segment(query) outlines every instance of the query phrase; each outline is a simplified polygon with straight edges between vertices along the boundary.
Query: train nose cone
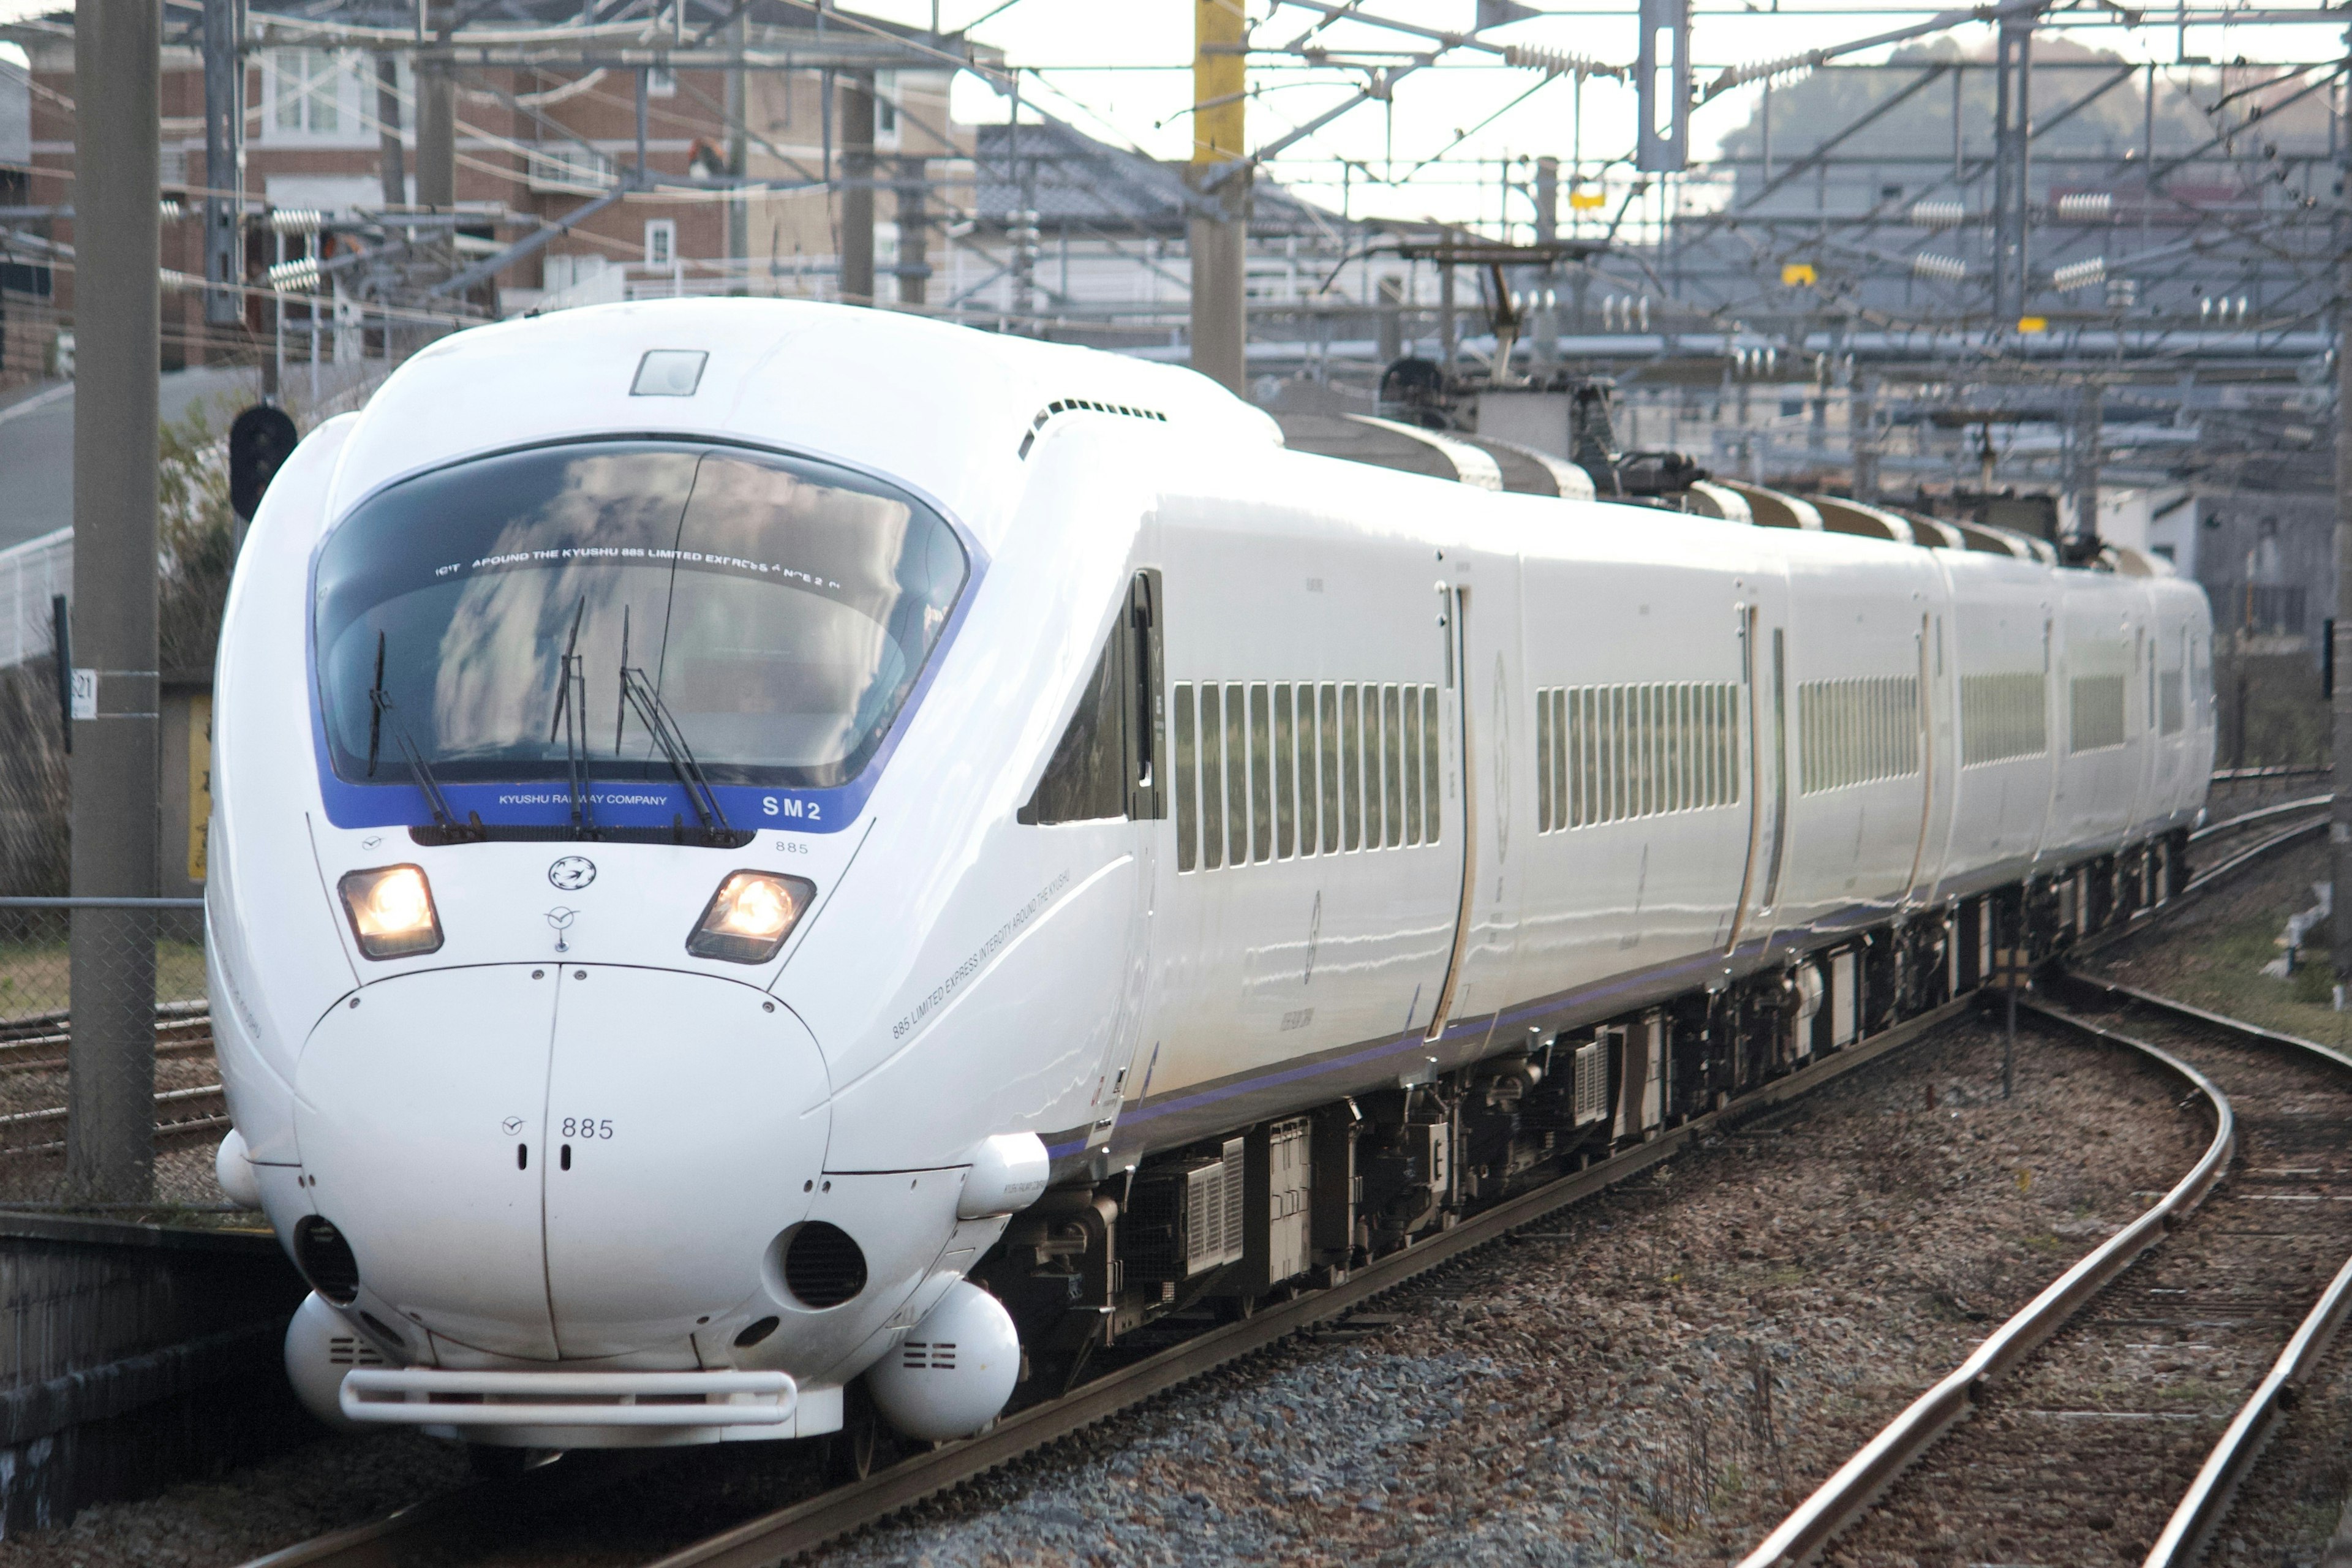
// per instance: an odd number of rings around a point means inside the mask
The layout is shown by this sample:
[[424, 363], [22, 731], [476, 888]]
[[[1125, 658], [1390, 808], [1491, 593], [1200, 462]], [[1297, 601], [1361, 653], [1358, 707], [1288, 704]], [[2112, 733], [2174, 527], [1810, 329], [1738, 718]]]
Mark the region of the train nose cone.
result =
[[695, 1364], [695, 1320], [720, 1314], [757, 1289], [768, 1241], [804, 1215], [829, 1132], [828, 1088], [816, 1044], [790, 1011], [751, 986], [654, 969], [548, 965], [456, 968], [373, 984], [316, 1028], [298, 1068], [298, 1129], [310, 1205], [350, 1241], [364, 1296], [446, 1340], [499, 1355], [565, 1360], [646, 1352]]

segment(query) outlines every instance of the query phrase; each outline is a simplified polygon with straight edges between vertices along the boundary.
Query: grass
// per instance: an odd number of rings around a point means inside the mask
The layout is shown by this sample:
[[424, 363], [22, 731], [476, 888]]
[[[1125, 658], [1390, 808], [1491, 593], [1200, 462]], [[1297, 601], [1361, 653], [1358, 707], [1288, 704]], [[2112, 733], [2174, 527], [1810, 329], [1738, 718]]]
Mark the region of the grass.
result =
[[[0, 943], [0, 1024], [64, 1011], [70, 1004], [68, 946], [63, 940], [45, 942]], [[155, 997], [158, 1004], [203, 1000], [206, 994], [204, 950], [199, 942], [164, 941], [156, 942]]]
[[2231, 910], [2197, 932], [2193, 950], [2184, 953], [2178, 939], [2111, 966], [2120, 977], [2181, 1001], [2242, 1020], [2352, 1051], [2352, 1012], [2336, 1013], [2330, 1005], [2333, 977], [2325, 923], [2314, 932], [2294, 976], [2282, 980], [2261, 973], [2263, 966], [2282, 956], [2277, 943], [2290, 916], [2312, 905], [2311, 880], [2325, 874], [2325, 861], [2315, 856], [2299, 855], [2290, 863], [2297, 875], [2266, 879], [2262, 886], [2232, 900]]

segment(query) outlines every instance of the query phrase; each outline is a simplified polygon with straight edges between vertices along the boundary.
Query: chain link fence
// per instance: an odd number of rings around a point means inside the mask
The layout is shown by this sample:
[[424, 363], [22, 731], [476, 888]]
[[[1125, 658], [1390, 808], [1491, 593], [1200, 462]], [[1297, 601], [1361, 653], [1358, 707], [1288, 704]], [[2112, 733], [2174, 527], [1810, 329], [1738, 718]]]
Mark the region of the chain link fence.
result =
[[228, 1123], [221, 1091], [205, 990], [204, 910], [200, 900], [122, 900], [0, 896], [0, 1205], [111, 1209], [216, 1208], [224, 1202], [213, 1174], [213, 1153]]

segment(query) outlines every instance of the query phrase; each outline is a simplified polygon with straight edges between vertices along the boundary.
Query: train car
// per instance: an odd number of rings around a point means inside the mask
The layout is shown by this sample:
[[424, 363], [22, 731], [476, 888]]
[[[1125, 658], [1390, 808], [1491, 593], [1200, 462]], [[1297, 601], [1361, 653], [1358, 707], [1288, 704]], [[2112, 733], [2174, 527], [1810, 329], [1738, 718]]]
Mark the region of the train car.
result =
[[264, 1212], [314, 1290], [288, 1334], [289, 1374], [322, 1418], [520, 1449], [810, 1436], [882, 1421], [916, 1439], [959, 1436], [1078, 1376], [1089, 1355], [1168, 1314], [1221, 1311], [1331, 1279], [1516, 1185], [1633, 1143], [1975, 985], [1997, 945], [2045, 952], [2170, 893], [2210, 763], [2210, 622], [2200, 592], [2156, 570], [2064, 570], [2000, 540], [1862, 535], [1495, 489], [1291, 450], [1270, 418], [1190, 372], [877, 311], [778, 301], [705, 300], [593, 308], [466, 331], [419, 353], [359, 413], [323, 423], [276, 477], [236, 567], [216, 669], [209, 982], [233, 1131], [218, 1158], [224, 1188]]

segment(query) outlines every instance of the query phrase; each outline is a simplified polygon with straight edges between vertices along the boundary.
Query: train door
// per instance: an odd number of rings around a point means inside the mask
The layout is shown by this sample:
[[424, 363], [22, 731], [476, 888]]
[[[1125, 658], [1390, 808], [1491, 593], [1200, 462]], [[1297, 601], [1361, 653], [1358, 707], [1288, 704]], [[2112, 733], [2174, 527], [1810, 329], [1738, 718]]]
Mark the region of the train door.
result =
[[1453, 842], [1459, 858], [1453, 939], [1425, 1037], [1432, 1044], [1441, 1039], [1463, 998], [1463, 982], [1473, 934], [1482, 848], [1478, 841], [1480, 814], [1475, 806], [1481, 787], [1475, 763], [1478, 753], [1473, 731], [1472, 704], [1468, 700], [1470, 588], [1458, 584], [1440, 584], [1439, 621], [1444, 643], [1444, 679], [1440, 688], [1440, 743], [1444, 786], [1441, 807], [1445, 818], [1444, 842]]
[[1775, 926], [1788, 852], [1790, 793], [1787, 733], [1794, 701], [1790, 681], [1789, 600], [1785, 575], [1743, 579], [1734, 584], [1741, 597], [1731, 608], [1740, 642], [1740, 693], [1745, 781], [1750, 804], [1748, 837], [1741, 884], [1725, 949], [1735, 959], [1744, 947], [1761, 952], [1768, 947]]
[[1937, 575], [1937, 604], [1920, 616], [1918, 663], [1920, 694], [1919, 731], [1923, 795], [1918, 837], [1906, 894], [1910, 900], [1932, 900], [1944, 874], [1959, 774], [1951, 677], [1948, 672], [1951, 597], [1940, 570]]
[[1097, 1152], [1109, 1143], [1124, 1104], [1140, 1099], [1149, 1063], [1141, 1059], [1153, 1047], [1139, 1034], [1149, 990], [1154, 917], [1161, 889], [1162, 842], [1170, 837], [1172, 764], [1163, 637], [1164, 580], [1160, 570], [1149, 569], [1133, 574], [1118, 635], [1123, 643], [1128, 715], [1122, 744], [1132, 850], [1135, 857], [1134, 903], [1129, 916], [1128, 971], [1121, 978], [1118, 1009], [1096, 1079], [1086, 1148]]

